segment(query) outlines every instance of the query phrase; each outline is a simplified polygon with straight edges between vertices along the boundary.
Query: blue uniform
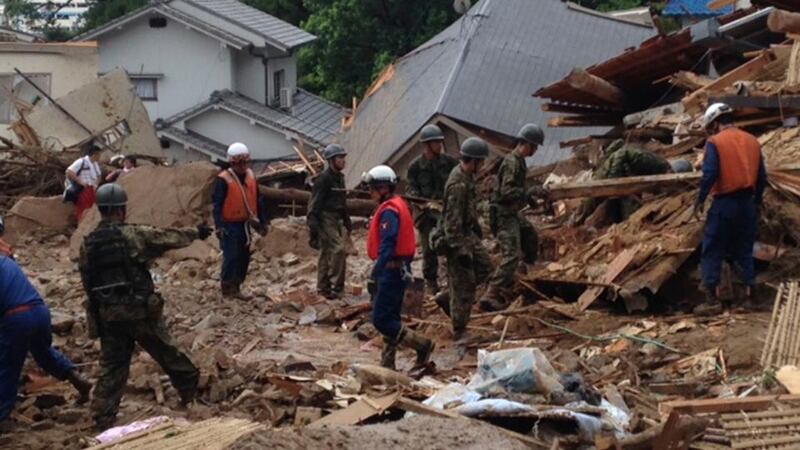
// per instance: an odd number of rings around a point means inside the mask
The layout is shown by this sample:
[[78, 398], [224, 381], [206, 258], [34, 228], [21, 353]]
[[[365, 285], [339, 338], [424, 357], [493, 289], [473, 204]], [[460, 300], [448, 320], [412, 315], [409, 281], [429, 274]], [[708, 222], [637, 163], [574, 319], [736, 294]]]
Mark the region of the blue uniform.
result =
[[378, 331], [395, 342], [402, 328], [401, 319], [402, 304], [404, 299], [406, 284], [403, 278], [403, 271], [407, 269], [410, 273], [410, 257], [401, 261], [402, 267], [387, 268], [388, 263], [398, 261], [395, 253], [399, 233], [400, 221], [398, 213], [387, 208], [380, 216], [380, 238], [379, 253], [372, 272], [372, 277], [377, 283], [377, 292], [374, 297], [373, 314], [373, 324]]
[[49, 310], [38, 293], [15, 261], [5, 256], [0, 256], [0, 421], [6, 419], [12, 411], [16, 398], [19, 380], [26, 357], [29, 351], [38, 365], [49, 374], [63, 381], [74, 368], [72, 362], [63, 354], [52, 347], [51, 320]]
[[[250, 261], [250, 236], [247, 222], [227, 222], [223, 220], [222, 215], [223, 205], [227, 196], [228, 189], [227, 182], [217, 177], [213, 194], [213, 215], [216, 228], [226, 231], [220, 244], [223, 254], [221, 281], [238, 285], [245, 280], [248, 270]], [[262, 224], [266, 224], [266, 209], [263, 196], [258, 196], [258, 212], [259, 220]]]
[[[723, 259], [730, 258], [741, 270], [743, 282], [749, 286], [753, 286], [755, 281], [754, 263], [752, 253], [757, 231], [758, 219], [758, 209], [761, 204], [767, 181], [763, 157], [759, 166], [756, 187], [715, 196], [708, 212], [702, 245], [702, 258], [701, 265], [703, 284], [710, 290], [719, 286]], [[703, 166], [703, 174], [698, 202], [703, 203], [720, 177], [720, 166], [719, 153], [713, 142], [707, 142]]]

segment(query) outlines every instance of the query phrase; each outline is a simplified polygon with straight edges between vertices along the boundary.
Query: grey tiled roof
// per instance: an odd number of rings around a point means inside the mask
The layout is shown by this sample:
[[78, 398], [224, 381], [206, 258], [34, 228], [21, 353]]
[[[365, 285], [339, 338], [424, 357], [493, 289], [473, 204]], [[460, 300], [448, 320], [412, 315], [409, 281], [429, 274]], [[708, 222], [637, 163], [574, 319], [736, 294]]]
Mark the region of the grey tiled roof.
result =
[[[576, 67], [585, 67], [613, 56], [653, 35], [653, 29], [575, 10], [560, 0], [481, 0], [463, 17], [429, 41], [396, 62], [393, 76], [359, 106], [352, 125], [340, 137], [341, 142], [354, 156], [346, 172], [348, 187], [358, 183], [360, 174], [373, 166], [387, 161], [418, 132], [423, 125], [439, 114], [481, 128], [512, 136], [527, 122], [545, 124], [550, 115], [541, 110], [542, 100], [531, 96], [537, 89], [563, 77]], [[538, 166], [569, 157], [569, 151], [559, 148], [559, 142], [601, 131], [597, 129], [546, 129], [547, 141], [531, 161]]]
[[[235, 0], [186, 0], [187, 3], [223, 19], [235, 26], [246, 29], [260, 36], [273, 45], [280, 48], [290, 50], [306, 43], [313, 41], [316, 37], [301, 29], [259, 10], [243, 4]], [[77, 36], [73, 40], [80, 41], [93, 39], [128, 22], [153, 12], [158, 12], [168, 17], [181, 21], [202, 32], [217, 38], [238, 48], [243, 48], [252, 43], [235, 34], [234, 30], [228, 30], [220, 28], [199, 17], [193, 15], [185, 9], [182, 11], [170, 6], [171, 0], [152, 0], [150, 3], [113, 20], [102, 26]]]
[[287, 111], [264, 105], [246, 97], [227, 90], [214, 92], [211, 98], [171, 117], [159, 124], [158, 128], [166, 128], [200, 114], [212, 107], [221, 108], [263, 124], [296, 133], [307, 142], [318, 147], [323, 146], [331, 142], [338, 131], [346, 111], [341, 106], [331, 103], [303, 90], [299, 90], [295, 95], [293, 108]]
[[316, 39], [315, 36], [289, 23], [235, 0], [189, 0], [190, 3], [197, 5], [229, 21], [255, 32], [263, 37], [288, 49], [295, 48]]
[[226, 147], [222, 144], [195, 133], [185, 131], [175, 127], [169, 127], [164, 129], [159, 130], [157, 134], [172, 139], [181, 143], [186, 146], [202, 150], [206, 153], [222, 157], [226, 157]]

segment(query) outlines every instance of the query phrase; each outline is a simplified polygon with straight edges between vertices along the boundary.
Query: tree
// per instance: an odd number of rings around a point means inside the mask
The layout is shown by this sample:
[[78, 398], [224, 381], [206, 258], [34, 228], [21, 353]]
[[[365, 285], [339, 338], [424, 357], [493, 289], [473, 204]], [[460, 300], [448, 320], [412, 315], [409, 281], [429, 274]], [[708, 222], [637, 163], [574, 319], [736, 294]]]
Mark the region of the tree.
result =
[[348, 105], [352, 96], [361, 96], [376, 76], [394, 59], [409, 52], [442, 30], [457, 18], [450, 0], [305, 0], [304, 4], [309, 13], [309, 18], [303, 25], [306, 30], [318, 36], [318, 41], [300, 51], [300, 63], [301, 85], [331, 100]]
[[270, 14], [296, 26], [300, 26], [308, 17], [308, 12], [302, 0], [241, 0], [243, 3]]

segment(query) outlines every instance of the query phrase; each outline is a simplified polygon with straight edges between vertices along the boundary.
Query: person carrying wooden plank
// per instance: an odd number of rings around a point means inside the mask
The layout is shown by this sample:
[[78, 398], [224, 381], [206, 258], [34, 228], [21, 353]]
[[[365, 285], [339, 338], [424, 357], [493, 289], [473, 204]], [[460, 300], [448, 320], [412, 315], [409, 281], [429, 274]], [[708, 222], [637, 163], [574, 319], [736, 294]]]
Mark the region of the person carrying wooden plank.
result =
[[700, 191], [694, 207], [694, 216], [699, 217], [704, 211], [705, 200], [710, 193], [714, 198], [707, 214], [702, 246], [701, 267], [703, 287], [706, 293], [706, 303], [695, 307], [695, 314], [713, 315], [722, 312], [722, 305], [719, 300], [719, 288], [723, 258], [731, 258], [740, 271], [741, 281], [744, 285], [744, 296], [751, 301], [754, 291], [755, 277], [752, 251], [756, 236], [759, 210], [767, 182], [767, 176], [760, 143], [754, 136], [734, 126], [733, 110], [725, 103], [715, 103], [708, 108], [704, 116], [705, 126], [712, 135], [707, 141], [702, 170], [703, 174]]

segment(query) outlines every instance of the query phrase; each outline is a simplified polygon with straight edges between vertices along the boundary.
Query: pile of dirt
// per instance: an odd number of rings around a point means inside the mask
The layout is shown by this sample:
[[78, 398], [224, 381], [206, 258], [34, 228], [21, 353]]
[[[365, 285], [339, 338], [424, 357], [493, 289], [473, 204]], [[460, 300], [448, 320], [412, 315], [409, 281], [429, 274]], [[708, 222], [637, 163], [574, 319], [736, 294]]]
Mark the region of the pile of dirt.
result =
[[[209, 219], [210, 213], [213, 181], [219, 169], [206, 161], [171, 167], [153, 166], [139, 168], [120, 180], [120, 184], [125, 188], [128, 196], [127, 221], [131, 223], [167, 227], [194, 226]], [[71, 238], [70, 258], [77, 258], [80, 245], [84, 237], [96, 227], [100, 220], [99, 210], [92, 208]]]
[[312, 428], [288, 430], [268, 430], [256, 432], [242, 438], [231, 446], [230, 450], [250, 450], [268, 448], [279, 450], [324, 450], [338, 448], [348, 449], [393, 448], [397, 450], [416, 449], [444, 450], [448, 449], [481, 450], [491, 448], [499, 448], [512, 450], [529, 448], [520, 442], [506, 436], [495, 427], [481, 422], [441, 418], [416, 416], [404, 420], [368, 426], [352, 427]]
[[44, 231], [57, 233], [68, 231], [73, 221], [73, 204], [64, 203], [61, 196], [53, 196], [51, 197], [24, 197], [17, 201], [5, 217], [7, 231], [3, 238], [12, 244], [16, 244], [23, 234], [30, 235], [38, 231]]

